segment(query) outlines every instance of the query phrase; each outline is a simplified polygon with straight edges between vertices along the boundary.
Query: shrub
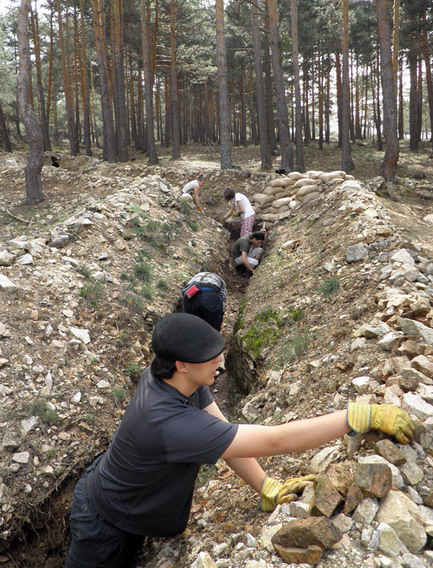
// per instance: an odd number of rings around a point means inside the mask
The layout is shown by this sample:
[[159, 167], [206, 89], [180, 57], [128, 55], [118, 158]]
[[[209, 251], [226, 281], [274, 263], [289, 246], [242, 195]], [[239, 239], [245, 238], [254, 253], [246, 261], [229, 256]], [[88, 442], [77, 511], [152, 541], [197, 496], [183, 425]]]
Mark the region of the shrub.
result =
[[325, 297], [328, 297], [339, 289], [340, 285], [339, 280], [338, 278], [329, 278], [320, 286], [320, 290]]
[[138, 262], [134, 267], [134, 273], [137, 278], [141, 281], [144, 282], [149, 282], [152, 278], [153, 273], [153, 269], [152, 266], [143, 262]]

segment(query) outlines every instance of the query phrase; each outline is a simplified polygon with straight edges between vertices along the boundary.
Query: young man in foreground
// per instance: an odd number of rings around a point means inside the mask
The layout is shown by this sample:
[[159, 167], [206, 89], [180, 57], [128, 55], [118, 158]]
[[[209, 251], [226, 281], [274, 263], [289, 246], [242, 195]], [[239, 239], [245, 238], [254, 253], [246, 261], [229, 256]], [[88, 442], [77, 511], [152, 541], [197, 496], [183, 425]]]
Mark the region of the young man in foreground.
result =
[[214, 382], [216, 371], [222, 359], [224, 340], [220, 333], [200, 318], [191, 314], [177, 313], [163, 317], [155, 326], [152, 341], [155, 357], [150, 367], [145, 370], [108, 450], [89, 467], [76, 486], [71, 515], [72, 541], [65, 568], [133, 568], [145, 536], [171, 537], [184, 531], [188, 521], [196, 478], [201, 464], [213, 464], [222, 457], [232, 469], [261, 496], [262, 510], [269, 511], [287, 498], [288, 488], [305, 486], [309, 476], [283, 484], [269, 477], [257, 461], [256, 457], [287, 454], [316, 447], [350, 432], [364, 432], [374, 428], [396, 437], [399, 442], [408, 443], [414, 432], [414, 424], [406, 413], [394, 405], [371, 405], [350, 403], [348, 409], [317, 417], [275, 426], [232, 424], [227, 421], [212, 398], [209, 388]]

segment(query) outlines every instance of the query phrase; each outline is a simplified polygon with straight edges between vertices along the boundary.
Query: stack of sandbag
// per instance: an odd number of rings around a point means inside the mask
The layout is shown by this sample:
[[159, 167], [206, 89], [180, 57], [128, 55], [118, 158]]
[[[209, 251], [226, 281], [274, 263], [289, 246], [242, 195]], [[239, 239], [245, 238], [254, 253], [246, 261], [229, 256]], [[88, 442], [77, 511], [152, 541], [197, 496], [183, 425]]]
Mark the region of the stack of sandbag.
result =
[[353, 179], [353, 176], [349, 176], [343, 171], [326, 172], [320, 171], [309, 171], [305, 173], [294, 172], [289, 173], [283, 177], [279, 177], [270, 181], [269, 185], [264, 189], [263, 193], [258, 193], [253, 196], [253, 206], [256, 212], [257, 217], [271, 224], [275, 223], [290, 216], [291, 212], [318, 198], [320, 193], [343, 182], [347, 179]]

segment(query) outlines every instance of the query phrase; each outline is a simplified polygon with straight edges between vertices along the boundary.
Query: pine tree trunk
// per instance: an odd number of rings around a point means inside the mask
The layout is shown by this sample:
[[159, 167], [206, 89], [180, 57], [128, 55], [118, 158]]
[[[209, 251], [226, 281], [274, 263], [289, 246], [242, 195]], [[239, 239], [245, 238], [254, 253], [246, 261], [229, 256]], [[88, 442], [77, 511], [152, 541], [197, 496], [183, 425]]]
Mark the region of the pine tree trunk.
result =
[[378, 29], [379, 35], [383, 104], [384, 131], [385, 147], [385, 153], [381, 168], [381, 174], [386, 181], [395, 182], [397, 164], [399, 155], [399, 146], [397, 130], [397, 117], [396, 90], [394, 85], [393, 68], [392, 61], [390, 8], [389, 0], [377, 0]]
[[423, 18], [423, 24], [422, 51], [425, 65], [426, 75], [426, 82], [428, 97], [429, 108], [430, 126], [430, 132], [432, 147], [433, 151], [433, 82], [431, 64], [430, 48], [429, 47], [427, 31], [426, 16], [424, 11]]
[[409, 145], [411, 151], [418, 151], [418, 97], [417, 86], [418, 88], [417, 73], [418, 69], [416, 47], [414, 44], [416, 38], [412, 38], [409, 49], [409, 59], [410, 81], [410, 90], [409, 113], [409, 124], [410, 140]]
[[21, 0], [18, 16], [17, 34], [18, 42], [19, 71], [18, 76], [18, 99], [20, 115], [26, 130], [26, 139], [29, 149], [28, 159], [25, 169], [26, 197], [25, 204], [32, 205], [40, 202], [44, 199], [41, 183], [41, 174], [44, 158], [42, 128], [33, 110], [30, 99], [30, 92], [29, 88], [31, 73], [31, 68], [29, 34], [28, 28], [29, 22], [30, 0]]
[[269, 148], [271, 156], [276, 155], [277, 153], [277, 145], [275, 131], [275, 124], [273, 98], [273, 88], [270, 53], [269, 38], [269, 16], [267, 6], [265, 1], [265, 28], [266, 32], [263, 37], [263, 65], [265, 80], [265, 91], [266, 117]]
[[34, 47], [35, 60], [36, 66], [36, 76], [39, 101], [40, 118], [43, 136], [44, 151], [51, 151], [51, 144], [49, 134], [48, 122], [46, 115], [45, 100], [42, 79], [42, 71], [38, 24], [37, 13], [32, 10], [31, 13], [31, 24]]
[[59, 44], [61, 55], [63, 81], [65, 98], [65, 102], [68, 130], [68, 136], [71, 156], [76, 156], [78, 153], [78, 142], [76, 138], [76, 130], [72, 92], [70, 74], [71, 76], [71, 68], [69, 64], [67, 53], [67, 47], [65, 44], [63, 30], [63, 16], [61, 10], [61, 1], [57, 0], [57, 13], [59, 37]]
[[1, 139], [3, 143], [5, 151], [8, 152], [12, 152], [12, 148], [6, 124], [2, 107], [0, 101], [0, 129]]
[[338, 147], [341, 148], [342, 146], [342, 88], [341, 65], [341, 59], [338, 50], [335, 55], [336, 75], [336, 81], [337, 103], [338, 129]]
[[227, 75], [227, 68], [224, 25], [224, 4], [223, 0], [215, 0], [216, 18], [216, 53], [218, 86], [219, 112], [220, 136], [220, 157], [221, 169], [228, 169], [232, 168], [230, 129], [230, 118], [229, 97]]
[[291, 0], [291, 25], [292, 47], [293, 70], [295, 97], [295, 126], [296, 166], [297, 171], [301, 172], [305, 172], [304, 154], [302, 128], [302, 110], [300, 82], [299, 61], [298, 32], [297, 0]]
[[114, 85], [113, 92], [115, 103], [116, 128], [117, 148], [117, 155], [118, 161], [123, 162], [128, 161], [128, 147], [127, 124], [128, 119], [126, 109], [125, 82], [125, 75], [123, 51], [124, 51], [123, 30], [123, 0], [112, 0], [113, 4], [113, 20], [112, 24], [114, 41], [112, 46], [114, 63]]
[[343, 15], [342, 38], [342, 57], [343, 61], [342, 68], [342, 119], [341, 124], [342, 150], [341, 169], [346, 172], [351, 172], [354, 168], [353, 160], [351, 156], [350, 139], [350, 96], [349, 73], [349, 57], [348, 40], [349, 34], [348, 30], [349, 14], [349, 0], [343, 0]]
[[83, 135], [86, 154], [88, 156], [92, 156], [90, 118], [90, 100], [88, 80], [87, 59], [85, 24], [85, 19], [84, 0], [80, 0], [80, 30], [81, 34], [80, 49], [80, 62], [81, 84], [82, 94], [83, 116]]
[[170, 72], [171, 96], [171, 109], [172, 153], [172, 159], [175, 160], [180, 158], [180, 124], [179, 101], [178, 84], [177, 61], [177, 33], [176, 29], [177, 11], [175, 0], [170, 0], [170, 39], [171, 49]]
[[116, 141], [112, 109], [112, 102], [110, 94], [108, 64], [108, 60], [105, 24], [104, 0], [92, 0], [93, 18], [93, 25], [95, 37], [95, 43], [98, 61], [100, 85], [101, 107], [103, 127], [103, 159], [111, 163], [117, 162], [117, 152]]
[[259, 138], [261, 161], [261, 169], [268, 169], [272, 168], [272, 161], [268, 137], [268, 127], [266, 119], [265, 86], [264, 88], [262, 61], [261, 45], [258, 14], [258, 0], [252, 0], [251, 8], [253, 47], [254, 51], [255, 81], [257, 104]]
[[287, 104], [286, 100], [284, 80], [281, 64], [281, 56], [279, 46], [278, 21], [278, 16], [276, 0], [267, 0], [267, 4], [269, 17], [269, 27], [271, 47], [272, 65], [277, 108], [279, 121], [279, 134], [281, 158], [281, 168], [287, 172], [292, 171], [292, 161]]
[[158, 164], [158, 159], [155, 142], [154, 123], [153, 98], [153, 91], [152, 68], [153, 63], [152, 48], [152, 40], [150, 14], [150, 0], [141, 0], [141, 19], [142, 39], [143, 61], [144, 75], [145, 95], [146, 121], [146, 150], [149, 164]]

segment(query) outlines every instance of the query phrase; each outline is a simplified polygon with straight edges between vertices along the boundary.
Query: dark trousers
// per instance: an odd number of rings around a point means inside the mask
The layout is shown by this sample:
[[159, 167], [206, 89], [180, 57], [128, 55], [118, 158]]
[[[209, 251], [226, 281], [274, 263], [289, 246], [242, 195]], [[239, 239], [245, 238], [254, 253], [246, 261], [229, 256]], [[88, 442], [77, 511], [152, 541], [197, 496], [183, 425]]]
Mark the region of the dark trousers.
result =
[[144, 537], [122, 531], [104, 520], [96, 513], [89, 499], [87, 486], [89, 477], [94, 469], [94, 463], [86, 471], [77, 484], [74, 493], [71, 514], [71, 526], [72, 540], [64, 568], [135, 568], [137, 559], [144, 541]]
[[223, 307], [223, 301], [218, 291], [214, 290], [201, 290], [200, 292], [194, 295], [191, 299], [185, 298], [183, 302], [185, 312], [198, 316], [208, 323], [218, 331], [220, 331], [222, 324], [224, 312]]

